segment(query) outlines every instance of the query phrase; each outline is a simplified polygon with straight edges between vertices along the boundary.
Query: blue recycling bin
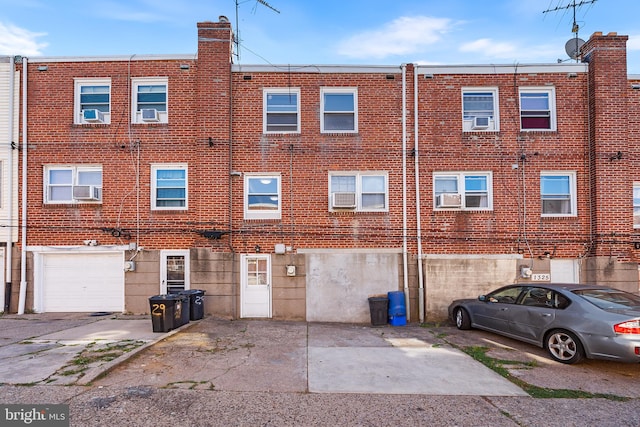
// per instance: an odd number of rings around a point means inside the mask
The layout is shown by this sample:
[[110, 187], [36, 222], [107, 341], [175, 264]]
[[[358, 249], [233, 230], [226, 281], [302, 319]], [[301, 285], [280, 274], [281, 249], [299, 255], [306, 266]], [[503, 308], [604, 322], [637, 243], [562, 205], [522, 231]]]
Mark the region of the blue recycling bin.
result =
[[389, 323], [393, 326], [403, 326], [407, 324], [406, 313], [405, 295], [403, 291], [392, 291], [388, 293], [388, 298], [389, 302], [388, 309], [388, 315]]

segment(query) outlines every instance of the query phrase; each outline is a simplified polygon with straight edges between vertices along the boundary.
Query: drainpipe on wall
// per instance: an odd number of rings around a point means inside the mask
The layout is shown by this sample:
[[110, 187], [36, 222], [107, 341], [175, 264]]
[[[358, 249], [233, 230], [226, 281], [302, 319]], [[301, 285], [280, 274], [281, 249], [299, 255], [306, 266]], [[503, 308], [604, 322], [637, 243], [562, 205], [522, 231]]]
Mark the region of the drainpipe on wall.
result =
[[3, 312], [8, 313], [10, 308], [12, 276], [12, 237], [14, 232], [13, 227], [13, 181], [14, 177], [13, 170], [13, 141], [14, 125], [15, 75], [15, 66], [14, 57], [11, 55], [9, 63], [10, 68], [9, 79], [9, 100], [8, 104], [9, 108], [8, 120], [7, 161], [8, 176], [6, 201], [7, 201], [8, 218], [9, 232], [6, 242], [5, 269], [6, 267], [5, 280], [5, 285], [2, 291], [2, 300], [4, 305]]
[[407, 161], [406, 152], [407, 144], [406, 121], [406, 116], [407, 112], [406, 105], [406, 64], [401, 64], [402, 74], [402, 159], [403, 199], [403, 246], [402, 250], [403, 254], [403, 273], [404, 291], [406, 311], [406, 317], [408, 321], [410, 318], [410, 300], [408, 282], [408, 261], [407, 238]]
[[415, 187], [416, 197], [416, 221], [417, 237], [418, 269], [419, 291], [418, 299], [419, 303], [419, 315], [420, 323], [424, 323], [425, 317], [424, 281], [423, 274], [422, 243], [421, 228], [420, 190], [419, 157], [419, 139], [418, 88], [418, 71], [417, 66], [414, 66], [414, 154]]
[[22, 238], [21, 255], [21, 276], [18, 306], [18, 315], [24, 314], [26, 301], [27, 280], [26, 279], [26, 256], [27, 254], [26, 249], [27, 237], [26, 239], [27, 223], [27, 149], [28, 144], [27, 131], [27, 75], [28, 61], [25, 56], [22, 60], [23, 68], [23, 102], [22, 111], [23, 115], [22, 122], [22, 185], [22, 215], [21, 234]]

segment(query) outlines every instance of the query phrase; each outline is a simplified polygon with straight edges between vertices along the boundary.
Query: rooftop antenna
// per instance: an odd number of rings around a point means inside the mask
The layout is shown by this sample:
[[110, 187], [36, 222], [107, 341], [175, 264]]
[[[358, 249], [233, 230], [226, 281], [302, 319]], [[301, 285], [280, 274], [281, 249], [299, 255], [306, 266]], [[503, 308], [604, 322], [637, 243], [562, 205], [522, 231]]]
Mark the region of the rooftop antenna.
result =
[[[235, 0], [235, 10], [236, 32], [236, 37], [234, 37], [234, 40], [236, 48], [236, 56], [239, 63], [240, 59], [240, 42], [241, 42], [239, 26], [239, 5], [247, 2], [251, 0], [245, 0], [243, 1], [239, 0]], [[254, 6], [254, 12], [258, 3], [266, 7], [279, 14], [281, 14], [279, 10], [272, 6], [265, 0], [255, 0], [256, 4]]]
[[[566, 10], [572, 9], [573, 17], [572, 32], [575, 34], [573, 38], [568, 40], [565, 45], [565, 51], [569, 57], [579, 63], [579, 55], [580, 49], [585, 42], [585, 41], [579, 38], [579, 26], [576, 20], [576, 10], [582, 6], [595, 3], [597, 0], [572, 0], [567, 6], [557, 6], [554, 8], [549, 8], [542, 13], [556, 12], [560, 10]], [[557, 62], [563, 62], [560, 58]]]

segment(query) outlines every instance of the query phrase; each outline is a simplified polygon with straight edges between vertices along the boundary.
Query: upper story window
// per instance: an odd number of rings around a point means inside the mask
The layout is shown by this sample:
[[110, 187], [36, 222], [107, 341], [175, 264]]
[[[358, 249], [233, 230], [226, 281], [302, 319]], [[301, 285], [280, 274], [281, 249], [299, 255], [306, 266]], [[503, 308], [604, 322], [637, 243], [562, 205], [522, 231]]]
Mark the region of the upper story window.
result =
[[365, 212], [374, 212], [378, 211], [387, 212], [389, 200], [388, 195], [388, 175], [384, 172], [331, 172], [329, 178], [329, 201], [330, 211], [347, 209]]
[[45, 175], [44, 180], [44, 202], [48, 204], [71, 203], [94, 203], [102, 201], [102, 166], [46, 166], [44, 171]]
[[433, 180], [434, 190], [434, 209], [488, 210], [493, 209], [492, 192], [492, 172], [439, 172], [434, 174]]
[[297, 88], [289, 88], [277, 89], [272, 88], [263, 90], [263, 133], [300, 133], [300, 90]]
[[633, 210], [634, 228], [640, 228], [640, 183], [634, 183], [633, 188]]
[[167, 78], [135, 78], [132, 82], [132, 114], [132, 123], [168, 123], [168, 82]]
[[252, 174], [250, 175], [245, 175], [244, 184], [244, 215], [245, 219], [281, 219], [281, 182], [280, 175], [276, 174]]
[[111, 79], [74, 79], [74, 123], [78, 124], [93, 123], [100, 123], [109, 124], [111, 116], [110, 103], [110, 99]]
[[322, 133], [355, 133], [358, 131], [357, 96], [357, 88], [333, 88], [325, 87], [321, 89], [321, 112], [320, 117]]
[[463, 88], [462, 92], [463, 114], [463, 131], [495, 131], [499, 130], [498, 109], [498, 88]]
[[187, 186], [188, 182], [187, 165], [181, 164], [160, 164], [158, 165], [152, 165], [151, 169], [152, 183], [151, 208], [155, 210], [186, 210], [188, 206], [187, 203]]
[[577, 216], [577, 206], [576, 185], [575, 172], [561, 172], [551, 171], [549, 172], [541, 172], [540, 184], [540, 188], [542, 207], [542, 216]]
[[519, 88], [520, 107], [521, 131], [556, 131], [555, 89], [550, 87], [545, 87], [541, 88]]

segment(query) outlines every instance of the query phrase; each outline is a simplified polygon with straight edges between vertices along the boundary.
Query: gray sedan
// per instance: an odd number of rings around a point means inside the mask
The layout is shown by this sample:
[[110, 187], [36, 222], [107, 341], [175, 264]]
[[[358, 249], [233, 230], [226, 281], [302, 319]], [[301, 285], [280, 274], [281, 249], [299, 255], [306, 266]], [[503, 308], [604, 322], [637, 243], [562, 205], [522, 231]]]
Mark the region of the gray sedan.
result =
[[560, 284], [528, 285], [518, 284], [503, 287], [476, 299], [454, 300], [449, 307], [449, 316], [459, 329], [479, 328], [545, 348], [553, 359], [562, 363], [573, 364], [585, 358], [640, 363], [640, 296], [608, 287], [576, 284]]

